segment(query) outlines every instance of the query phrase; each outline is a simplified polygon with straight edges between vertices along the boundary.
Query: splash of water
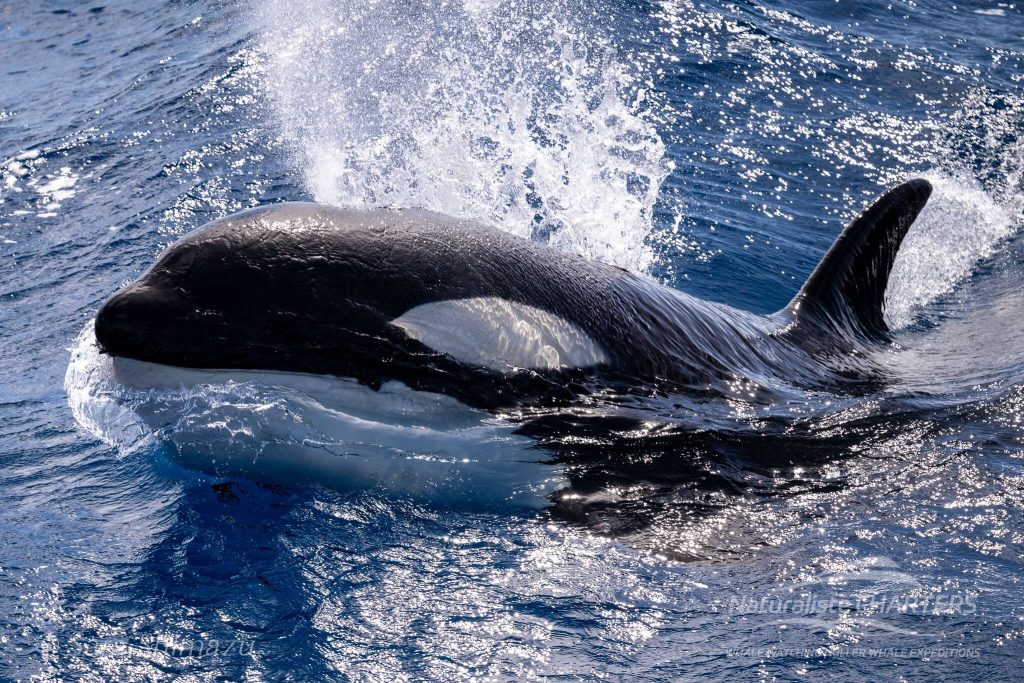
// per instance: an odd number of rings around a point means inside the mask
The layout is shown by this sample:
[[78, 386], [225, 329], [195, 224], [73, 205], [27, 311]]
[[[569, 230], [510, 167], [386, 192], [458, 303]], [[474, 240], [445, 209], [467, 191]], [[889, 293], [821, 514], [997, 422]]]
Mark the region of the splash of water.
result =
[[295, 150], [309, 190], [319, 202], [356, 207], [421, 207], [486, 223], [639, 272], [650, 267], [654, 255], [648, 243], [654, 203], [671, 167], [656, 129], [635, 112], [643, 96], [589, 9], [574, 0], [534, 3], [523, 0], [453, 0], [404, 2], [336, 0], [327, 2], [267, 0], [260, 11], [262, 43], [268, 64], [268, 83], [284, 136]]
[[885, 313], [888, 324], [895, 330], [910, 325], [927, 304], [952, 291], [958, 283], [970, 275], [979, 262], [993, 254], [1001, 242], [1017, 230], [1023, 202], [1018, 194], [1005, 201], [998, 201], [970, 176], [964, 175], [949, 176], [933, 173], [925, 175], [933, 185], [933, 195], [906, 238], [897, 255], [886, 294]]

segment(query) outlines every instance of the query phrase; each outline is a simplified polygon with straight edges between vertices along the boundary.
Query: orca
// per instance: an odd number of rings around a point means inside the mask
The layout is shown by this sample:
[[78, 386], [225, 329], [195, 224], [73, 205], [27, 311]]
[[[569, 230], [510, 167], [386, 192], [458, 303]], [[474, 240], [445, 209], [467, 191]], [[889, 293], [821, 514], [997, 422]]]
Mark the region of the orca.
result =
[[885, 288], [900, 242], [930, 197], [931, 185], [917, 178], [888, 190], [846, 227], [789, 305], [772, 315], [759, 315], [697, 298], [647, 277], [474, 223], [423, 210], [345, 209], [310, 203], [282, 203], [248, 210], [211, 222], [169, 246], [137, 281], [118, 291], [103, 304], [95, 319], [95, 335], [102, 353], [177, 368], [254, 370], [345, 377], [374, 390], [396, 382], [415, 391], [444, 395], [477, 409], [559, 405], [594, 396], [674, 395], [768, 397], [776, 387], [840, 387], [854, 391], [879, 379], [866, 351], [890, 340], [883, 313]]

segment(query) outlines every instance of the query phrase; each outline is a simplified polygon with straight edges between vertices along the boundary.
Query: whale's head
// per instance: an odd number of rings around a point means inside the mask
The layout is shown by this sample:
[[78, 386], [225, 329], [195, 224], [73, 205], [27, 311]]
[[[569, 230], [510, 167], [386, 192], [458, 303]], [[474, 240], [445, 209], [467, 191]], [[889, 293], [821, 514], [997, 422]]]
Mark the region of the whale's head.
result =
[[233, 293], [226, 289], [216, 296], [210, 289], [224, 286], [217, 271], [223, 270], [237, 275], [235, 265], [218, 257], [215, 241], [198, 241], [193, 239], [170, 247], [140, 279], [116, 292], [102, 305], [95, 318], [95, 333], [102, 350], [112, 355], [164, 364], [191, 367], [231, 367], [231, 352], [239, 353], [247, 346], [246, 338], [252, 339], [251, 320], [247, 321], [239, 314], [247, 310], [254, 315], [256, 308], [233, 309], [228, 305]]
[[197, 368], [251, 368], [276, 370], [341, 372], [346, 364], [365, 366], [356, 356], [380, 356], [379, 345], [393, 342], [402, 335], [387, 327], [387, 312], [366, 294], [365, 263], [353, 264], [352, 255], [361, 253], [359, 245], [347, 243], [314, 209], [299, 205], [284, 205], [273, 210], [254, 210], [216, 221], [170, 245], [140, 279], [117, 292], [103, 304], [95, 319], [95, 335], [102, 350], [108, 354], [161, 364]]
[[174, 361], [174, 357], [183, 358], [187, 356], [181, 343], [175, 343], [176, 339], [189, 337], [197, 332], [191, 322], [196, 318], [189, 306], [188, 296], [180, 289], [164, 287], [147, 277], [118, 291], [103, 304], [95, 318], [95, 336], [102, 350], [112, 355], [169, 364], [188, 364]]

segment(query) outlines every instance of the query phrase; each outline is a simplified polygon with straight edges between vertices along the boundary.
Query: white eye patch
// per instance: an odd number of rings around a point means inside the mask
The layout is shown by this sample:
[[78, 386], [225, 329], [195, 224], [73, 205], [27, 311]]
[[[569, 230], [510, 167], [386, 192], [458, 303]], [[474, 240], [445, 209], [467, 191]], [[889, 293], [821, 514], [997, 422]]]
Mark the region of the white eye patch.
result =
[[504, 371], [514, 368], [553, 370], [594, 366], [606, 362], [607, 358], [600, 346], [576, 325], [541, 309], [495, 297], [477, 297], [428, 303], [415, 307], [391, 322], [410, 336], [434, 350], [448, 355], [463, 363]]

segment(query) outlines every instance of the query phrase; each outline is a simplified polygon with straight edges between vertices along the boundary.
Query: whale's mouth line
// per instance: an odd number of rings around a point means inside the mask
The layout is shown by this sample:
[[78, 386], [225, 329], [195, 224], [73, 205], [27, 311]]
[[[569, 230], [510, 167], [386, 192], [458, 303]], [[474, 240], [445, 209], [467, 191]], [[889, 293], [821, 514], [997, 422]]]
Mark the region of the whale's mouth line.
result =
[[[348, 382], [359, 384], [358, 379], [354, 377], [325, 373], [316, 373], [291, 370], [284, 370], [238, 367], [211, 367], [180, 365], [165, 363], [108, 351], [98, 347], [99, 352], [113, 361], [115, 367], [119, 364], [130, 363], [143, 365], [161, 369], [169, 375], [175, 373], [204, 373], [212, 376], [223, 375], [249, 375], [255, 377], [264, 376], [301, 377], [322, 379], [326, 381]], [[393, 381], [399, 384], [398, 379]]]

